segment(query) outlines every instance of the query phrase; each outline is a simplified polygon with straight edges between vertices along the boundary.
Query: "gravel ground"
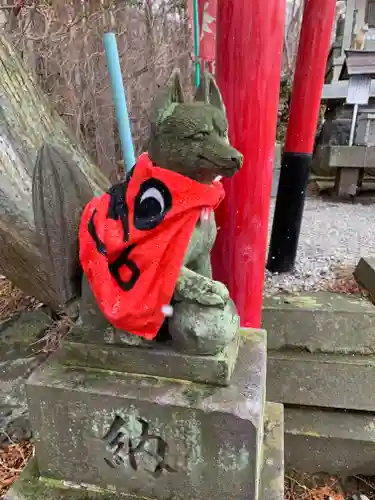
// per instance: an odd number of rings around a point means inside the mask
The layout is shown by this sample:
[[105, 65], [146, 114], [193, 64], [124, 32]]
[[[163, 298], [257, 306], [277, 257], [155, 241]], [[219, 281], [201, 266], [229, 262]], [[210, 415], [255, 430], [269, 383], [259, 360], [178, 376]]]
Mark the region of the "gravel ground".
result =
[[[276, 293], [280, 291], [296, 292], [301, 291], [315, 291], [324, 289], [328, 282], [335, 277], [334, 269], [341, 265], [346, 266], [355, 266], [361, 256], [368, 256], [375, 253], [375, 205], [368, 205], [328, 202], [318, 198], [307, 198], [305, 206], [295, 270], [293, 273], [273, 275], [266, 270], [265, 293]], [[270, 230], [271, 230], [275, 199], [272, 199], [271, 208]]]

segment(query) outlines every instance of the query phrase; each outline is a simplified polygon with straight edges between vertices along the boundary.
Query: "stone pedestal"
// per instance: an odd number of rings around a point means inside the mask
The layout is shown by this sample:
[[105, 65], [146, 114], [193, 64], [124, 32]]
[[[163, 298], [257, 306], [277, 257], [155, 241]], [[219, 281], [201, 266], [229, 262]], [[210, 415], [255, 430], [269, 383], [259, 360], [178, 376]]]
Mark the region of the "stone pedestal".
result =
[[[27, 384], [28, 401], [36, 449], [36, 460], [7, 495], [7, 500], [55, 500], [96, 498], [101, 499], [200, 500], [205, 497], [214, 500], [247, 500], [261, 498], [281, 498], [283, 472], [282, 405], [272, 405], [265, 412], [266, 344], [265, 331], [241, 330], [239, 355], [230, 382], [225, 378], [215, 384], [197, 381], [199, 373], [195, 372], [195, 381], [188, 381], [185, 372], [179, 377], [178, 366], [161, 376], [150, 370], [150, 363], [144, 366], [144, 375], [138, 369], [130, 374], [131, 363], [123, 367], [118, 363], [115, 371], [102, 360], [102, 365], [96, 360], [95, 368], [88, 366], [89, 356], [83, 356], [80, 362], [76, 346], [62, 349], [32, 375]], [[186, 366], [193, 366], [193, 359], [186, 361]], [[215, 366], [214, 359], [209, 359], [209, 366]]]
[[170, 378], [192, 382], [199, 382], [216, 385], [229, 385], [235, 366], [238, 354], [240, 339], [240, 334], [221, 352], [216, 355], [205, 356], [186, 354], [173, 350], [171, 345], [154, 343], [143, 347], [105, 343], [100, 339], [91, 337], [87, 328], [75, 327], [65, 342], [59, 354], [60, 363], [73, 367], [77, 366], [105, 370], [109, 369], [116, 372], [137, 374], [143, 376], [154, 376], [160, 378]]

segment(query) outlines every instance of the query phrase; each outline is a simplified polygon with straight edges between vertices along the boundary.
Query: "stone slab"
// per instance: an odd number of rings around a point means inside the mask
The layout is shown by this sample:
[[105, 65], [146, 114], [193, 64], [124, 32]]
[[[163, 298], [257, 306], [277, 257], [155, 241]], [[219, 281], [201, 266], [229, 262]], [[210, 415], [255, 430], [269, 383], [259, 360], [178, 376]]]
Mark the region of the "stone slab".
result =
[[273, 401], [291, 405], [301, 405], [364, 411], [375, 411], [375, 393], [373, 389], [375, 384], [375, 355], [361, 356], [298, 352], [292, 350], [278, 351], [272, 351], [268, 351], [267, 375], [267, 399]]
[[284, 500], [284, 410], [281, 404], [267, 402], [265, 408], [264, 429], [263, 467], [261, 472], [260, 495], [260, 499], [269, 500]]
[[374, 164], [375, 146], [369, 146], [357, 145], [353, 146], [341, 145], [326, 146], [328, 145], [322, 147], [326, 150], [325, 153], [329, 156], [328, 167], [338, 168], [342, 167], [347, 168], [373, 168]]
[[245, 330], [235, 371], [229, 388], [170, 379], [84, 368], [62, 366], [54, 356], [30, 377], [27, 385], [29, 408], [40, 472], [43, 477], [80, 484], [85, 483], [104, 489], [159, 500], [199, 500], [209, 496], [218, 500], [247, 500], [257, 498], [261, 466], [260, 458], [263, 441], [263, 419], [266, 366], [266, 340], [262, 332]]
[[9, 440], [16, 442], [30, 437], [31, 431], [27, 416], [26, 396], [24, 390], [24, 385], [31, 372], [45, 360], [46, 354], [40, 353], [41, 345], [37, 342], [43, 336], [45, 331], [52, 323], [52, 319], [40, 310], [31, 312], [25, 312], [0, 323], [0, 444]]
[[[359, 188], [358, 192], [361, 197], [353, 198], [349, 201], [354, 204], [355, 202], [362, 203], [370, 204], [374, 202], [373, 195], [372, 191], [375, 191], [375, 183], [373, 180], [365, 178]], [[333, 191], [334, 185], [334, 180], [330, 180], [329, 178], [326, 180], [318, 180], [314, 179], [314, 184], [320, 192], [325, 192], [329, 191], [330, 199], [331, 201], [335, 201], [336, 196]], [[345, 200], [339, 199], [340, 202]]]
[[[341, 100], [345, 101], [347, 97], [348, 91], [348, 81], [342, 80], [338, 81], [335, 81], [331, 83], [324, 84], [323, 88], [322, 97], [323, 102], [325, 103], [330, 100]], [[370, 93], [370, 97], [375, 97], [375, 80], [372, 80], [371, 84]]]
[[189, 355], [175, 351], [170, 348], [155, 344], [153, 348], [123, 345], [115, 345], [79, 342], [79, 338], [73, 331], [73, 335], [64, 342], [60, 351], [60, 359], [62, 363], [71, 366], [77, 366], [111, 370], [120, 372], [171, 378], [198, 382], [215, 384], [224, 386], [229, 384], [237, 360], [240, 332], [233, 342], [220, 353], [214, 356]]
[[267, 332], [269, 349], [278, 349], [287, 348], [319, 352], [350, 354], [375, 354], [375, 307], [369, 300], [354, 296], [343, 295], [326, 292], [318, 292], [316, 293], [301, 293], [297, 295], [283, 294], [264, 297], [262, 319], [262, 326]]
[[375, 454], [375, 415], [370, 413], [322, 410], [313, 408], [291, 408], [285, 407], [284, 411], [285, 419], [285, 463], [287, 471], [294, 470], [309, 473], [323, 472], [331, 475], [348, 476], [359, 474], [370, 476], [374, 474]]
[[345, 146], [341, 145], [339, 146], [326, 146], [330, 152], [329, 163], [329, 167], [335, 167], [358, 168], [365, 167], [366, 150], [366, 146]]
[[354, 276], [359, 284], [364, 288], [370, 293], [372, 297], [375, 297], [375, 257], [362, 257], [359, 262], [354, 272]]

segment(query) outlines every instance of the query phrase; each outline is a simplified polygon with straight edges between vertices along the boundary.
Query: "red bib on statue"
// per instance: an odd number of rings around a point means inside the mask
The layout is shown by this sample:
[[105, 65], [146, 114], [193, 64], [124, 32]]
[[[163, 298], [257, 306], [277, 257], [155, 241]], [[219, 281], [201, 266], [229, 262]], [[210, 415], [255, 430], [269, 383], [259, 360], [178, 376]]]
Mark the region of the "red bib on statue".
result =
[[152, 340], [158, 332], [164, 320], [163, 306], [170, 304], [191, 235], [203, 209], [215, 209], [225, 195], [221, 183], [201, 184], [177, 173], [154, 166], [147, 155], [143, 153], [125, 183], [113, 186], [107, 193], [91, 200], [84, 210], [79, 229], [80, 261], [101, 311], [113, 326], [124, 331]]

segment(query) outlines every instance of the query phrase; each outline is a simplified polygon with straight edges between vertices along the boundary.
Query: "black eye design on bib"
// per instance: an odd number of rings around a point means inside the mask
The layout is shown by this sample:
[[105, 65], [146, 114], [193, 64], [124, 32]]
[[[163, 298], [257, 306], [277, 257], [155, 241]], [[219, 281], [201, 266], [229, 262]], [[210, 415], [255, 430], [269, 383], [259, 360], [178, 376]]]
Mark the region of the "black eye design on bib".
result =
[[158, 179], [150, 178], [141, 185], [139, 192], [135, 198], [134, 215], [134, 225], [137, 230], [148, 230], [153, 229], [160, 224], [172, 206], [172, 197], [170, 192], [166, 185]]

